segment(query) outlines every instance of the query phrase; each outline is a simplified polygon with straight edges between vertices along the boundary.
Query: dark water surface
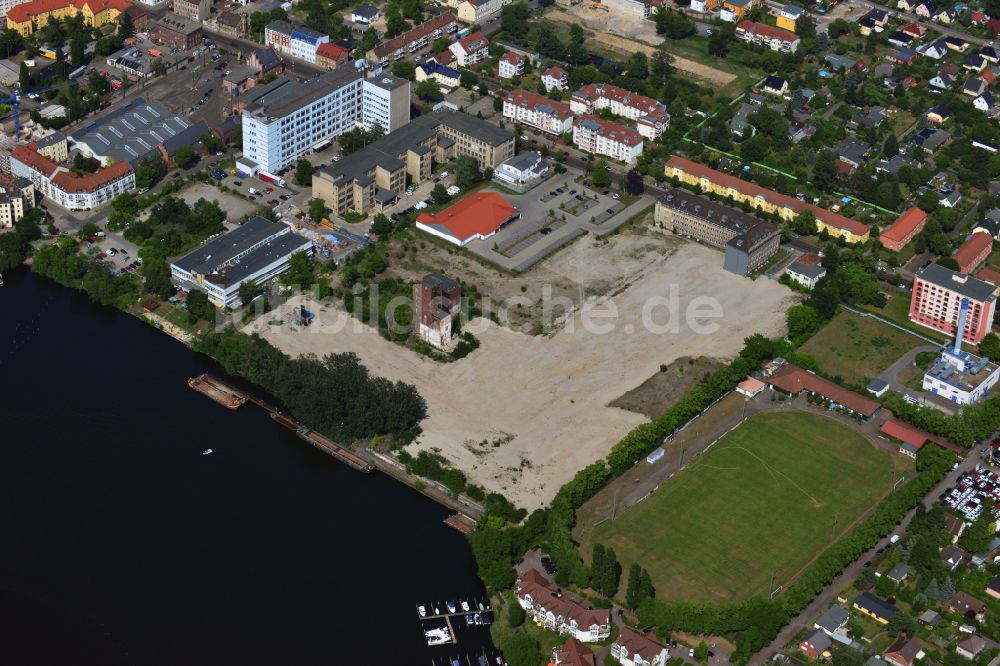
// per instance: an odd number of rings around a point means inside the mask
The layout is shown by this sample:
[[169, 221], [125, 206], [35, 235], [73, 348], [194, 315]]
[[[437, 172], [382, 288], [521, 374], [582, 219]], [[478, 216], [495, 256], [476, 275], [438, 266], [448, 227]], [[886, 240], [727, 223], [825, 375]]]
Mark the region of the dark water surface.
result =
[[233, 413], [187, 387], [184, 380], [210, 368], [210, 362], [134, 318], [91, 304], [85, 297], [24, 272], [8, 275], [0, 293], [0, 562], [0, 664], [430, 664], [491, 649], [485, 629], [462, 627], [458, 646], [427, 648], [415, 610], [416, 602], [484, 596], [465, 538], [441, 522], [448, 511], [381, 473], [359, 474], [306, 444], [250, 403]]

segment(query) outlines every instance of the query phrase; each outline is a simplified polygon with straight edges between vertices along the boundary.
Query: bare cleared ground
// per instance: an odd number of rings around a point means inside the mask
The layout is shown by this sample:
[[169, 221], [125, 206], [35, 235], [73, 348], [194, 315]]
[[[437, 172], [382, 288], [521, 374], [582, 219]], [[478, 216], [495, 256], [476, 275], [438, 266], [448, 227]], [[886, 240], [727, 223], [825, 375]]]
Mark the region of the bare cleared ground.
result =
[[499, 312], [505, 325], [516, 331], [534, 334], [547, 332], [560, 325], [562, 319], [588, 299], [622, 291], [649, 266], [674, 253], [683, 241], [676, 237], [659, 234], [646, 235], [644, 226], [620, 232], [613, 240], [582, 237], [526, 272], [515, 275], [505, 273], [443, 243], [437, 243], [414, 231], [393, 238], [386, 255], [390, 265], [383, 277], [394, 277], [407, 282], [415, 282], [430, 272], [442, 271], [479, 291], [481, 310]]
[[261, 205], [238, 196], [224, 192], [209, 184], [205, 183], [195, 182], [182, 190], [178, 195], [182, 199], [189, 205], [193, 205], [200, 197], [209, 201], [216, 200], [222, 210], [226, 213], [228, 221], [236, 222], [256, 212]]
[[723, 363], [717, 359], [707, 358], [679, 358], [635, 388], [610, 403], [609, 407], [614, 407], [642, 414], [652, 419], [661, 415], [708, 374], [722, 367]]
[[[605, 48], [624, 55], [641, 52], [651, 57], [658, 50], [654, 47], [664, 41], [662, 37], [656, 34], [654, 22], [622, 12], [606, 11], [590, 7], [590, 3], [583, 3], [565, 10], [554, 7], [546, 11], [545, 18], [565, 23], [579, 23], [591, 32], [591, 38]], [[671, 53], [672, 64], [675, 69], [689, 74], [705, 82], [720, 86], [727, 85], [736, 79], [735, 75]]]
[[[333, 307], [312, 306], [318, 322], [301, 332], [286, 325], [271, 326], [275, 313], [266, 314], [247, 326], [289, 354], [355, 352], [372, 373], [415, 384], [428, 403], [428, 418], [422, 423], [423, 433], [411, 450], [436, 449], [477, 483], [530, 510], [548, 503], [558, 489], [579, 469], [602, 456], [630, 429], [647, 419], [607, 405], [657, 371], [660, 365], [685, 356], [730, 358], [741, 348], [743, 338], [756, 332], [774, 336], [783, 331], [784, 310], [794, 298], [787, 289], [771, 280], [747, 280], [722, 271], [720, 253], [693, 243], [683, 243], [682, 251], [651, 257], [647, 250], [636, 255], [634, 243], [657, 243], [655, 239], [617, 234], [604, 243], [583, 239], [519, 279], [534, 279], [535, 290], [554, 278], [563, 285], [619, 284], [624, 276], [635, 276], [621, 291], [612, 288], [606, 297], [588, 297], [567, 324], [548, 336], [531, 336], [509, 330], [483, 318], [468, 323], [464, 329], [473, 331], [483, 344], [468, 357], [450, 364], [439, 364], [381, 338], [374, 330]], [[643, 324], [643, 310], [657, 299], [672, 300], [676, 330], [654, 330]], [[718, 319], [685, 316], [699, 297], [716, 300], [722, 314]], [[650, 309], [655, 324], [667, 324], [667, 305]], [[483, 270], [460, 258], [447, 272]], [[711, 332], [694, 333], [703, 324], [716, 324]], [[300, 302], [297, 297], [283, 307], [286, 314]], [[661, 249], [681, 241], [663, 239]]]

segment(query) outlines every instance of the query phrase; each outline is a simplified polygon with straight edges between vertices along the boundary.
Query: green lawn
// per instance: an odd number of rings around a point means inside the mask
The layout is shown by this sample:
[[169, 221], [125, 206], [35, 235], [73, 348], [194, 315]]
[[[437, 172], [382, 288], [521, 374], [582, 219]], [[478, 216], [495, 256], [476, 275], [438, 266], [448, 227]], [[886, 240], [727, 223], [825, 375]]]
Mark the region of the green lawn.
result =
[[[731, 601], [766, 593], [773, 574], [776, 584], [787, 584], [830, 543], [833, 535], [841, 536], [888, 492], [895, 467], [890, 455], [879, 450], [861, 434], [826, 416], [803, 412], [774, 412], [755, 415], [694, 461], [693, 465], [661, 486], [654, 494], [591, 531], [581, 548], [588, 559], [595, 540], [614, 549], [624, 572], [636, 561], [649, 570], [659, 599], [672, 600]], [[626, 591], [623, 580], [620, 595]]]
[[863, 317], [841, 309], [835, 317], [802, 346], [799, 350], [816, 358], [821, 369], [829, 375], [841, 377], [846, 383], [856, 385], [865, 384], [887, 368], [905, 352], [916, 347], [927, 344], [918, 338], [870, 317]]

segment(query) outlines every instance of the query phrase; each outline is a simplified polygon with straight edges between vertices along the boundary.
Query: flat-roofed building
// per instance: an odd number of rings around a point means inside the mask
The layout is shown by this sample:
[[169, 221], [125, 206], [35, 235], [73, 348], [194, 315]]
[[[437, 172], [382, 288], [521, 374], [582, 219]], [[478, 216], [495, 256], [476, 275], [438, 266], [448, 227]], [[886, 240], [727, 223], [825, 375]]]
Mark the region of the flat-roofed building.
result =
[[649, 18], [653, 4], [650, 0], [602, 0], [602, 5], [605, 5], [615, 10], [624, 12], [631, 15], [644, 18]]
[[654, 213], [655, 223], [678, 234], [688, 236], [725, 252], [724, 267], [727, 271], [744, 276], [761, 268], [778, 251], [780, 243], [780, 230], [772, 224], [737, 209], [721, 204], [679, 188], [670, 188], [657, 202]]
[[935, 263], [931, 263], [917, 271], [914, 278], [909, 315], [911, 322], [936, 330], [949, 336], [956, 335], [962, 302], [967, 299], [969, 307], [963, 328], [963, 340], [971, 344], [978, 344], [991, 329], [995, 312], [996, 298], [994, 285], [951, 270]]
[[160, 104], [147, 102], [144, 98], [135, 98], [123, 107], [87, 123], [69, 137], [75, 148], [84, 155], [98, 160], [104, 165], [125, 162], [134, 166], [144, 160], [153, 158], [158, 154], [160, 145], [192, 127], [192, 123], [182, 117], [171, 114]]
[[173, 12], [178, 15], [195, 21], [202, 22], [210, 18], [212, 7], [212, 0], [173, 0]]
[[289, 226], [259, 217], [255, 217], [232, 231], [216, 238], [171, 263], [171, 278], [174, 285], [181, 289], [202, 291], [216, 307], [234, 307], [240, 304], [239, 291], [241, 285], [251, 280], [260, 286], [286, 270], [292, 253], [301, 252], [311, 255], [313, 248], [312, 241], [291, 231]]
[[379, 211], [396, 202], [406, 189], [407, 182], [427, 182], [431, 177], [433, 164], [446, 162], [463, 155], [475, 157], [482, 168], [495, 168], [514, 153], [514, 137], [512, 133], [486, 121], [458, 112], [442, 110], [418, 117], [402, 128], [375, 141], [355, 153], [316, 172], [312, 179], [313, 197], [322, 199], [333, 213], [341, 217], [350, 212], [365, 214]]
[[377, 124], [387, 133], [397, 130], [410, 121], [410, 81], [384, 72], [378, 76], [364, 80], [362, 86], [362, 125], [367, 131]]
[[533, 92], [521, 89], [510, 91], [504, 98], [503, 109], [503, 116], [515, 122], [525, 124], [555, 135], [559, 135], [572, 131], [573, 125], [573, 113], [569, 106], [552, 100]]

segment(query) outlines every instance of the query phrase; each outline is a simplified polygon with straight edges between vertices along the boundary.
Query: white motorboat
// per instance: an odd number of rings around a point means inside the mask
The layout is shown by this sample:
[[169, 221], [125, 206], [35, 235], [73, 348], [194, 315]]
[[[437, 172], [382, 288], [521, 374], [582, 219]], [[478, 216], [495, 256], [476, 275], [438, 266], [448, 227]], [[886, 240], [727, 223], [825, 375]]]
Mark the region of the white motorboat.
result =
[[462, 610], [467, 613], [470, 609], [469, 604], [467, 601], [462, 601], [461, 604]]
[[447, 643], [451, 641], [451, 636], [449, 630], [445, 627], [441, 627], [424, 631], [428, 645], [431, 646]]
[[425, 606], [419, 604], [418, 608], [418, 612], [421, 618], [426, 616], [426, 611]]
[[455, 613], [456, 611], [456, 607], [454, 603], [450, 601], [446, 601], [446, 605], [449, 613]]
[[205, 449], [202, 453], [203, 457], [205, 455], [209, 455], [213, 453], [213, 449], [209, 448], [207, 449]]

